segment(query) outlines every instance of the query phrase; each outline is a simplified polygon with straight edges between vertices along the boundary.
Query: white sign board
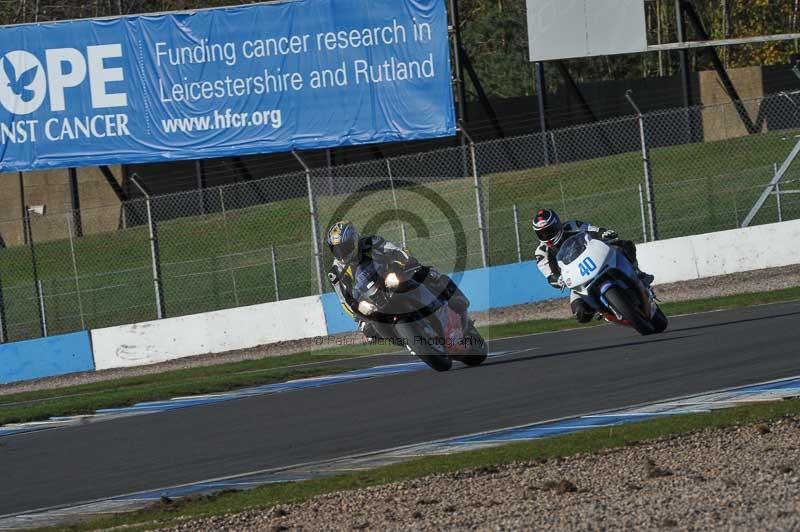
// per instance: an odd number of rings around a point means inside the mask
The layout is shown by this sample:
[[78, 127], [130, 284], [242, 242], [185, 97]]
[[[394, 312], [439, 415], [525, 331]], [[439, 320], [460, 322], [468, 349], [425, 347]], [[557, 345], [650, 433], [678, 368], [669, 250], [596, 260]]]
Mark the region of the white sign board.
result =
[[647, 50], [647, 42], [644, 0], [527, 0], [528, 31], [530, 55], [531, 61], [544, 61], [582, 57], [643, 52]]

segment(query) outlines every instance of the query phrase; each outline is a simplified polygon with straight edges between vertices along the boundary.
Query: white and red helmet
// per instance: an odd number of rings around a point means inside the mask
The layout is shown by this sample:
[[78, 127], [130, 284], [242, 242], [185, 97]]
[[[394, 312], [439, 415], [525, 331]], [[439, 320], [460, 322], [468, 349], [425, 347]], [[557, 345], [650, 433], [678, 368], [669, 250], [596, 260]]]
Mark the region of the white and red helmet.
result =
[[553, 211], [546, 209], [539, 209], [533, 221], [533, 227], [536, 234], [540, 241], [546, 244], [547, 247], [553, 247], [559, 244], [563, 237], [564, 232], [562, 223], [558, 215]]

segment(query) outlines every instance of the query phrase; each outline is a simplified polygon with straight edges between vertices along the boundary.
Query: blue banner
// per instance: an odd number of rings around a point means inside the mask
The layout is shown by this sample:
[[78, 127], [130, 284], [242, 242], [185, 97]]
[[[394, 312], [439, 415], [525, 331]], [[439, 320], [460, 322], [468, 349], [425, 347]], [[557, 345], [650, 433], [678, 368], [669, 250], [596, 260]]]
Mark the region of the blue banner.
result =
[[17, 26], [0, 29], [0, 172], [46, 168], [204, 158], [439, 137], [455, 134], [445, 0], [295, 0], [285, 2], [170, 14]]

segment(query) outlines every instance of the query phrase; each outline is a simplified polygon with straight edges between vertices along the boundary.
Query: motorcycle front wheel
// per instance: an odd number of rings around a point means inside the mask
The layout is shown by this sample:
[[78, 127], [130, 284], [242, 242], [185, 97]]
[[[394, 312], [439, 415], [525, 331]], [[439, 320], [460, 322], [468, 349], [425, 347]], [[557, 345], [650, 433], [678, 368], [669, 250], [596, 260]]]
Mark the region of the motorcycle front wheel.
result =
[[473, 367], [481, 364], [488, 358], [488, 346], [486, 342], [471, 320], [467, 332], [468, 336], [472, 341], [474, 346], [470, 351], [470, 352], [462, 357], [461, 362], [468, 366]]
[[652, 320], [653, 326], [654, 324], [655, 333], [660, 333], [667, 329], [668, 325], [668, 319], [661, 309], [658, 308]]
[[429, 334], [417, 323], [399, 323], [394, 326], [398, 336], [404, 339], [406, 347], [411, 354], [416, 356], [422, 360], [433, 369], [437, 371], [442, 372], [450, 370], [452, 366], [452, 361], [445, 353], [445, 347], [442, 345], [438, 345], [437, 338], [430, 338]]
[[637, 304], [624, 289], [615, 286], [611, 288], [605, 293], [605, 297], [612, 309], [626, 321], [638, 332], [642, 335], [650, 335], [656, 332], [654, 325], [644, 314]]

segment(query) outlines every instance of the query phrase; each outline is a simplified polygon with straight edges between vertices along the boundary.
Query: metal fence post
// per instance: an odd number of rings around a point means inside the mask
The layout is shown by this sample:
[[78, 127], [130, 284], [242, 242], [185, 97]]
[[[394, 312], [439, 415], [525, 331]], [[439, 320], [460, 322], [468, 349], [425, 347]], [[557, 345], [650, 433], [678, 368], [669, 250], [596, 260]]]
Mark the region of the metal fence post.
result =
[[152, 214], [151, 196], [137, 180], [138, 176], [135, 174], [130, 177], [131, 181], [145, 197], [148, 222], [152, 264], [152, 271], [156, 301], [158, 319], [163, 319], [167, 317], [164, 296], [163, 283], [161, 271], [160, 257], [157, 227]]
[[407, 239], [406, 235], [405, 226], [398, 214], [398, 206], [396, 192], [394, 185], [393, 173], [391, 168], [390, 159], [385, 159], [387, 168], [387, 173], [389, 178], [392, 195], [395, 211], [401, 234], [401, 241], [403, 249], [407, 249]]
[[41, 280], [37, 281], [38, 302], [40, 315], [41, 333], [43, 337], [48, 337], [48, 331], [46, 313], [43, 284]]
[[644, 117], [639, 108], [632, 97], [632, 90], [626, 91], [626, 97], [635, 110], [638, 116], [642, 149], [646, 191], [649, 214], [651, 240], [654, 241], [658, 240], [658, 234], [654, 187], [651, 164], [646, 136]]
[[67, 215], [67, 219], [69, 227], [70, 243], [70, 247], [73, 270], [76, 288], [76, 293], [82, 330], [86, 328], [82, 299], [81, 290], [78, 273], [77, 263], [74, 244], [72, 222], [73, 218], [72, 215]]
[[488, 247], [488, 240], [487, 229], [485, 223], [485, 216], [483, 192], [481, 178], [477, 166], [475, 143], [461, 122], [460, 131], [469, 144], [476, 199], [477, 218], [480, 240], [482, 264], [484, 268], [489, 266]]
[[555, 136], [553, 131], [550, 131], [549, 136], [550, 134], [550, 140], [552, 147], [554, 163], [556, 164], [560, 164], [558, 150], [558, 148], [556, 144]]
[[7, 343], [8, 341], [8, 336], [7, 323], [4, 300], [4, 294], [2, 280], [2, 276], [0, 273], [0, 344]]
[[[776, 196], [776, 202], [778, 222], [782, 222], [782, 204], [780, 188], [780, 184], [779, 182], [775, 184], [775, 188], [774, 192]], [[778, 167], [777, 163], [774, 163], [774, 174], [778, 174]]]
[[279, 286], [279, 280], [278, 276], [276, 254], [274, 245], [271, 245], [271, 258], [273, 274], [274, 287], [275, 297], [275, 301], [280, 301]]
[[513, 210], [514, 226], [516, 243], [516, 247], [518, 259], [518, 262], [522, 263], [522, 253], [520, 232], [518, 210], [516, 202], [513, 206]]
[[[220, 209], [223, 217], [224, 237], [229, 258], [232, 258], [233, 253], [231, 247], [227, 222], [227, 215], [226, 211], [223, 191], [225, 187], [221, 185], [218, 189], [220, 202]], [[238, 308], [239, 304], [238, 291], [235, 272], [235, 268], [231, 267], [229, 271], [231, 279], [235, 304]]]
[[638, 186], [639, 197], [641, 217], [643, 236], [643, 242], [646, 243], [648, 242], [647, 226], [646, 220], [645, 207], [644, 193], [642, 184], [640, 183]]
[[42, 286], [39, 278], [38, 267], [33, 236], [29, 207], [26, 206], [24, 210], [24, 224], [31, 257], [32, 271], [33, 279], [37, 297], [37, 304], [39, 305], [40, 333], [42, 337], [46, 336], [46, 325], [44, 321], [44, 311], [42, 307], [43, 303]]
[[[785, 176], [796, 159], [800, 154], [800, 139], [794, 147], [775, 174], [772, 180], [764, 189], [759, 198], [741, 223], [741, 227], [748, 227], [755, 217], [774, 189], [775, 185], [779, 183]], [[788, 94], [782, 93], [796, 108], [800, 108]]]
[[315, 268], [318, 288], [318, 292], [321, 296], [324, 292], [322, 258], [320, 246], [320, 236], [318, 225], [318, 216], [315, 195], [313, 189], [310, 168], [295, 150], [292, 150], [292, 154], [298, 162], [303, 168], [306, 176], [310, 215]]

